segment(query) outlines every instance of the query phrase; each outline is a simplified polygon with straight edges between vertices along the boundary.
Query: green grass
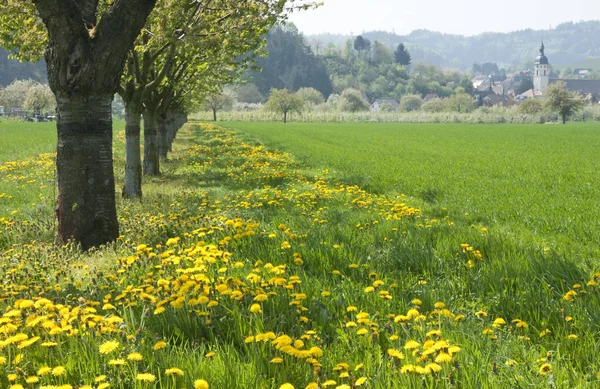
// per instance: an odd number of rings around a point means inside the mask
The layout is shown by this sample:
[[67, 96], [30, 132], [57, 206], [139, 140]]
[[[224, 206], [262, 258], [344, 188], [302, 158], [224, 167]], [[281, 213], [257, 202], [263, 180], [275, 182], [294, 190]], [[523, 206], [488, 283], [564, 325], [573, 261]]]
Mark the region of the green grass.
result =
[[[18, 174], [6, 175], [0, 183], [0, 217], [8, 215], [18, 208], [30, 217], [35, 218], [37, 213], [47, 206], [53, 206], [56, 194], [53, 189], [55, 184], [55, 170], [53, 161], [56, 150], [57, 137], [56, 122], [41, 123], [10, 121], [0, 121], [0, 138], [2, 142], [0, 149], [0, 170], [6, 163], [19, 162], [28, 164], [32, 167], [26, 170], [28, 174]], [[118, 143], [117, 134], [124, 129], [124, 121], [116, 121], [112, 124], [115, 134], [115, 156], [118, 167], [124, 158], [123, 148]], [[41, 198], [39, 192], [27, 189], [33, 184], [30, 180], [35, 180], [45, 188], [51, 187], [51, 191], [42, 191]], [[44, 183], [40, 183], [38, 179], [29, 177], [29, 173], [39, 173], [43, 169], [45, 176]], [[35, 158], [43, 154], [47, 154], [42, 161], [34, 161]]]
[[367, 189], [381, 193], [404, 193], [425, 202], [428, 208], [447, 208], [453, 220], [490, 227], [582, 256], [600, 259], [600, 203], [596, 200], [600, 189], [600, 133], [596, 124], [538, 125], [402, 124], [331, 124], [227, 123], [228, 127], [242, 131], [261, 140], [268, 146], [288, 151], [312, 166], [333, 168], [345, 182], [356, 183]]
[[[180, 132], [162, 176], [144, 181], [144, 201], [117, 201], [122, 237], [112, 245], [85, 253], [53, 245], [53, 183], [44, 160], [17, 167], [11, 174], [23, 177], [21, 192], [43, 197], [36, 212], [18, 197], [0, 199], [18, 212], [0, 217], [0, 303], [3, 314], [0, 331], [0, 388], [10, 388], [9, 374], [16, 374], [14, 383], [29, 387], [25, 379], [36, 374], [41, 366], [65, 366], [66, 375], [40, 375], [40, 385], [91, 384], [102, 374], [113, 388], [192, 388], [196, 379], [206, 379], [212, 389], [278, 389], [287, 381], [297, 389], [315, 381], [320, 389], [329, 379], [337, 382], [327, 388], [596, 388], [600, 382], [600, 287], [600, 267], [594, 256], [583, 260], [556, 246], [537, 243], [548, 236], [524, 229], [517, 231], [500, 220], [486, 222], [463, 215], [462, 203], [394, 187], [394, 179], [373, 179], [372, 158], [357, 159], [379, 131], [377, 126], [346, 130], [351, 148], [320, 147], [318, 129], [334, 135], [322, 138], [333, 146], [344, 137], [335, 127], [288, 127], [276, 132], [277, 125], [267, 124], [239, 133], [208, 125], [188, 125]], [[449, 146], [477, 141], [473, 133], [513, 128], [512, 136], [535, 127], [454, 127], [462, 142], [424, 125], [425, 139], [450, 153], [444, 164], [462, 163], [462, 153]], [[123, 167], [122, 134], [119, 130], [115, 145], [115, 175], [121, 181]], [[412, 365], [424, 366], [437, 358], [440, 372], [420, 374], [400, 372]], [[286, 140], [278, 145], [294, 152], [294, 156], [261, 146], [257, 139], [267, 142], [268, 135]], [[250, 338], [271, 332], [282, 341], [295, 341], [292, 348]], [[389, 169], [394, 154], [370, 151], [381, 156], [380, 170]], [[100, 354], [100, 345], [116, 340], [117, 350]], [[154, 384], [135, 380], [140, 372], [153, 373]], [[410, 339], [420, 344], [415, 355], [404, 347]], [[166, 375], [167, 368], [182, 368], [184, 377]], [[401, 170], [418, 177], [418, 167], [406, 164]], [[389, 126], [386, 147], [390, 147], [397, 128]], [[29, 346], [18, 333], [41, 338]], [[142, 362], [127, 360], [130, 352], [142, 353]], [[404, 352], [403, 360], [392, 359], [389, 349]], [[538, 372], [546, 362], [552, 367], [551, 375]], [[110, 359], [123, 359], [123, 367], [112, 367]], [[166, 348], [154, 350], [155, 342], [165, 340]], [[444, 341], [426, 349], [427, 340]], [[427, 158], [423, 158], [422, 175], [427, 171]], [[427, 155], [425, 145], [414, 156]], [[309, 135], [294, 140], [304, 130]], [[40, 305], [40, 295], [50, 301]], [[471, 171], [462, 172], [468, 182]], [[57, 345], [41, 346], [50, 340]], [[412, 139], [413, 150], [420, 142]]]
[[2, 146], [0, 149], [0, 166], [8, 161], [14, 161], [23, 159], [45, 153], [52, 153], [56, 151], [56, 123], [52, 122], [42, 123], [0, 121], [0, 138], [2, 141]]

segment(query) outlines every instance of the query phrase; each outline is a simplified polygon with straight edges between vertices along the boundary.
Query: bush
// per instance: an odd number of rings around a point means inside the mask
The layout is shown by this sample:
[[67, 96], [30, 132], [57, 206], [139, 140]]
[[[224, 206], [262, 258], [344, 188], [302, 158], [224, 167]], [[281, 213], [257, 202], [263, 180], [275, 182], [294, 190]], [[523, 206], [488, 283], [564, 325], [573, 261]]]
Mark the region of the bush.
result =
[[474, 111], [477, 107], [476, 103], [472, 96], [465, 93], [461, 94], [456, 94], [452, 96], [448, 99], [447, 105], [446, 107], [448, 111], [462, 113], [470, 113]]
[[349, 112], [355, 112], [368, 111], [370, 106], [367, 100], [359, 90], [353, 89], [347, 89], [342, 92], [340, 100], [340, 107], [342, 111]]
[[538, 114], [542, 113], [545, 109], [545, 105], [543, 100], [535, 99], [527, 99], [521, 103], [518, 107], [519, 113], [526, 114]]
[[304, 101], [305, 105], [313, 106], [323, 104], [325, 101], [323, 94], [314, 88], [310, 87], [308, 88], [302, 88], [297, 91], [297, 95]]
[[410, 112], [419, 110], [423, 104], [423, 99], [418, 95], [406, 95], [401, 98], [400, 105], [400, 112]]
[[446, 110], [447, 99], [445, 99], [435, 98], [425, 103], [421, 106], [421, 110], [425, 112], [432, 113], [438, 113], [442, 112]]
[[389, 112], [394, 112], [396, 111], [395, 107], [390, 104], [384, 104], [380, 106], [380, 111], [382, 112], [391, 113]]

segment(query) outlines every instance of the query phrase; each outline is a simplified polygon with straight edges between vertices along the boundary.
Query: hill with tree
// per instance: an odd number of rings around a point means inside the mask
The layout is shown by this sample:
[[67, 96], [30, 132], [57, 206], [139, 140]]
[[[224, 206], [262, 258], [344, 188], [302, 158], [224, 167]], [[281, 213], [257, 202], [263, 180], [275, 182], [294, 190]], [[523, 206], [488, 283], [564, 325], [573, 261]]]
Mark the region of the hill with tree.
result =
[[[474, 63], [495, 62], [504, 67], [520, 68], [534, 58], [541, 39], [546, 43], [548, 57], [554, 65], [572, 65], [591, 59], [600, 58], [600, 37], [597, 33], [600, 29], [600, 21], [577, 22], [562, 23], [555, 28], [547, 30], [536, 30], [528, 29], [507, 33], [485, 33], [468, 37], [423, 30], [416, 30], [404, 36], [382, 31], [369, 32], [362, 34], [363, 38], [378, 42], [395, 49], [402, 43], [410, 52], [413, 63], [424, 62], [446, 68], [470, 69]], [[331, 44], [343, 48], [349, 38], [354, 40], [354, 36], [323, 34], [306, 37], [317, 54]]]
[[34, 64], [21, 62], [14, 60], [8, 58], [8, 54], [4, 49], [0, 47], [0, 86], [6, 86], [10, 84], [15, 80], [20, 79], [20, 80], [29, 79], [42, 82], [46, 81], [46, 70], [44, 61], [41, 61]]

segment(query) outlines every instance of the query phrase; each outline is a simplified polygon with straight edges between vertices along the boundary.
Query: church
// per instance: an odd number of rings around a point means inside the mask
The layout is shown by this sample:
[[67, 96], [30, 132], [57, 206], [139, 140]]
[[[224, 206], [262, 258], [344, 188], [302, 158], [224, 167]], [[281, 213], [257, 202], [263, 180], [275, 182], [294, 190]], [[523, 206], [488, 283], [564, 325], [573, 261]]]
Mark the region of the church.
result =
[[600, 94], [600, 80], [572, 79], [550, 78], [549, 61], [545, 54], [545, 46], [543, 42], [541, 43], [539, 54], [536, 58], [534, 66], [533, 82], [534, 88], [522, 94], [521, 96], [525, 95], [527, 97], [543, 97], [544, 92], [549, 85], [558, 82], [562, 82], [566, 84], [566, 89], [581, 94], [586, 97], [586, 99], [598, 101]]

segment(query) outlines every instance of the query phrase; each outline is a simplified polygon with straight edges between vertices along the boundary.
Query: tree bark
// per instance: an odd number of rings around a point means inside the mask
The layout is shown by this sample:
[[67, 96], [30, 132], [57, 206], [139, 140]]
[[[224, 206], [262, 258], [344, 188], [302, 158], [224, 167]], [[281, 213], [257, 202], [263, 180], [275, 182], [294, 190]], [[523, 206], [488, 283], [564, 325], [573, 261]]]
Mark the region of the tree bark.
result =
[[167, 159], [169, 149], [168, 140], [168, 124], [166, 114], [161, 113], [158, 116], [157, 122], [158, 138], [159, 157], [163, 159]]
[[284, 116], [283, 120], [284, 124], [287, 123], [287, 112], [284, 112]]
[[109, 94], [70, 95], [59, 93], [57, 97], [57, 117], [58, 139], [57, 155], [58, 201], [57, 214], [59, 222], [58, 229], [58, 240], [63, 243], [73, 239], [81, 244], [84, 250], [115, 240], [119, 235], [115, 204], [115, 191], [112, 154], [112, 126], [111, 107], [113, 96]]
[[125, 103], [125, 116], [126, 124], [125, 128], [126, 140], [126, 161], [124, 186], [122, 192], [123, 197], [129, 199], [142, 198], [142, 174], [141, 151], [141, 116], [139, 108], [132, 103]]
[[213, 109], [213, 121], [216, 122], [217, 120], [217, 111], [214, 107]]
[[156, 176], [160, 174], [160, 168], [158, 144], [157, 118], [156, 112], [152, 109], [146, 109], [143, 114], [144, 122], [144, 167], [143, 165], [144, 175], [151, 176]]

